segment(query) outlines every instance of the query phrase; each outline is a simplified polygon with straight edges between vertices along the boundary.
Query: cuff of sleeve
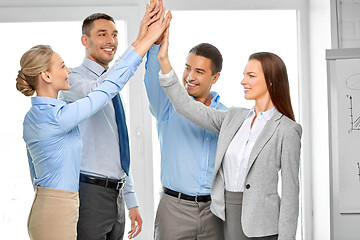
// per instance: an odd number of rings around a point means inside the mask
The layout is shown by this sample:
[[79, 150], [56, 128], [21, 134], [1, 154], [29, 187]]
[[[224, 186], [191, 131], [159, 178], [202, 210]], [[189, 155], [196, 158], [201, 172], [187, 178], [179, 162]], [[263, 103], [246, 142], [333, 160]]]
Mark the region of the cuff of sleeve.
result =
[[131, 51], [135, 49], [135, 47], [133, 47], [130, 43], [130, 45], [127, 50]]
[[138, 207], [139, 205], [137, 200], [136, 195], [134, 192], [130, 192], [125, 194], [124, 195], [124, 199], [127, 209], [133, 208], [134, 207]]
[[159, 77], [160, 85], [164, 87], [170, 86], [177, 82], [179, 80], [177, 79], [175, 71], [172, 69], [169, 73], [165, 74], [162, 74], [160, 70], [159, 75]]
[[173, 69], [172, 68], [170, 72], [166, 74], [162, 74], [160, 70], [159, 72], [159, 77], [164, 78], [169, 78], [173, 77], [175, 73]]
[[139, 54], [132, 50], [125, 58], [124, 60], [129, 63], [132, 67], [136, 68], [141, 64], [142, 60], [141, 56]]
[[124, 59], [132, 50], [133, 52], [134, 48], [131, 44], [125, 51], [122, 56]]

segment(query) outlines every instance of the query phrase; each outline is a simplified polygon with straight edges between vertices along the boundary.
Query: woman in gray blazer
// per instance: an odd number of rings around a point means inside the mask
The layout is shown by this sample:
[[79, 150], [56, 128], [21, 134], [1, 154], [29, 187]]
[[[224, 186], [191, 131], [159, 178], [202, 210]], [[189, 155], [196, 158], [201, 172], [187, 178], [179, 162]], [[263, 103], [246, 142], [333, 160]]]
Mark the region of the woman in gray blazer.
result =
[[[244, 77], [241, 82], [245, 91], [245, 98], [249, 100], [255, 100], [255, 106], [251, 109], [233, 107], [226, 111], [221, 111], [209, 108], [191, 99], [179, 81], [169, 62], [168, 53], [168, 29], [164, 35], [163, 42], [160, 48], [158, 57], [161, 67], [160, 82], [178, 113], [203, 128], [219, 133], [219, 137], [211, 193], [212, 200], [211, 209], [215, 215], [224, 220], [225, 239], [271, 239], [288, 240], [295, 239], [299, 207], [299, 166], [302, 128], [295, 120], [291, 104], [288, 79], [285, 64], [276, 54], [266, 52], [256, 53], [251, 55], [244, 71]], [[182, 79], [188, 83], [186, 87], [197, 87], [199, 83], [195, 80]], [[278, 193], [278, 172], [281, 172], [281, 199]]]

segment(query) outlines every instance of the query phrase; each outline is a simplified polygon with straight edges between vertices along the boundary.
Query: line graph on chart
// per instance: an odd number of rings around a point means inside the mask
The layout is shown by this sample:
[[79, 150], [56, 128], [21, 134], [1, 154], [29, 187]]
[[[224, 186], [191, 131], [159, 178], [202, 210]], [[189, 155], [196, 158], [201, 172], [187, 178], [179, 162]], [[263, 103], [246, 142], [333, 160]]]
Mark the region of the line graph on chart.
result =
[[350, 129], [348, 131], [350, 134], [353, 131], [359, 131], [360, 129], [360, 116], [356, 117], [356, 115], [354, 118], [353, 107], [353, 97], [351, 95], [347, 95], [347, 96], [349, 99], [350, 121]]

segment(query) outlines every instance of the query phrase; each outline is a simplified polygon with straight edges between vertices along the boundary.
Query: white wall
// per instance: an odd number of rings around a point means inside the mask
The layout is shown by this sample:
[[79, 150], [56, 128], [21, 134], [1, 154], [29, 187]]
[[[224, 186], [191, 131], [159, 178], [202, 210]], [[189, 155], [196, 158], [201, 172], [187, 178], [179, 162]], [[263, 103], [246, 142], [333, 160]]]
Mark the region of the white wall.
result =
[[309, 53], [310, 67], [308, 95], [311, 99], [310, 109], [311, 133], [311, 158], [306, 161], [311, 161], [312, 171], [312, 184], [313, 190], [312, 194], [313, 200], [313, 240], [325, 240], [330, 239], [330, 228], [329, 173], [329, 147], [328, 124], [327, 95], [327, 73], [325, 55], [325, 49], [331, 48], [330, 9], [330, 2], [327, 0], [309, 0]]

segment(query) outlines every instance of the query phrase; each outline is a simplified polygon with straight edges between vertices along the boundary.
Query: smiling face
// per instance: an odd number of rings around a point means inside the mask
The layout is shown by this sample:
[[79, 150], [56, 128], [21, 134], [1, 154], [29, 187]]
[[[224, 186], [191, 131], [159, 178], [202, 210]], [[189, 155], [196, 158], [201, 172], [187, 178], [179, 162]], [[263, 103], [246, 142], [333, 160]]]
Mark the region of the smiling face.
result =
[[48, 70], [46, 71], [49, 79], [51, 79], [51, 85], [54, 91], [57, 92], [61, 90], [69, 90], [70, 88], [68, 79], [68, 75], [71, 71], [70, 69], [65, 66], [64, 62], [60, 56], [56, 53], [53, 53]]
[[112, 21], [103, 19], [98, 19], [93, 22], [92, 25], [89, 36], [85, 35], [82, 36], [82, 43], [86, 49], [86, 57], [96, 62], [101, 65], [105, 68], [108, 68], [108, 64], [112, 61], [115, 55], [118, 45], [118, 41], [117, 37], [118, 31], [116, 30], [116, 26]]
[[259, 101], [266, 100], [270, 99], [270, 95], [267, 86], [264, 74], [261, 63], [257, 60], [249, 60], [245, 68], [244, 73], [244, 77], [241, 83], [243, 85], [245, 93], [245, 99]]
[[212, 76], [211, 67], [211, 59], [191, 53], [187, 57], [185, 67], [182, 78], [183, 79], [183, 83], [189, 95], [194, 96], [195, 100], [203, 102], [210, 99], [211, 102], [210, 90], [212, 86], [217, 80], [220, 74], [219, 72]]

